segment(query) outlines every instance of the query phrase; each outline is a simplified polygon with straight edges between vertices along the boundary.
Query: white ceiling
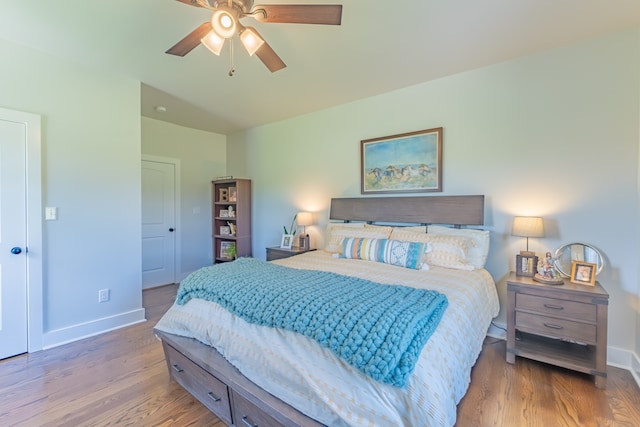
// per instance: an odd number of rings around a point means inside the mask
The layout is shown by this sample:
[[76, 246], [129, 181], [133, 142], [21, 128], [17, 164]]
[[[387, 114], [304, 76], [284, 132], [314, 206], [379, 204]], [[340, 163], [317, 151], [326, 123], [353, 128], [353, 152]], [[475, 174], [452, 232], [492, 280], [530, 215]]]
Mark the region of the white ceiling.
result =
[[[0, 9], [0, 38], [66, 58], [122, 74], [142, 82], [142, 115], [191, 127], [223, 134], [319, 110], [543, 50], [599, 36], [609, 32], [640, 26], [640, 0], [342, 0], [256, 0], [256, 4], [343, 4], [342, 26], [261, 23], [246, 17], [242, 23], [255, 27], [288, 66], [284, 69], [271, 74], [257, 57], [249, 57], [239, 42], [235, 42], [235, 75], [229, 78], [230, 52], [227, 44], [219, 58], [200, 45], [184, 58], [164, 54], [166, 50], [210, 17], [209, 11], [172, 0], [45, 1], [3, 0]], [[160, 104], [168, 111], [162, 114], [153, 109]]]

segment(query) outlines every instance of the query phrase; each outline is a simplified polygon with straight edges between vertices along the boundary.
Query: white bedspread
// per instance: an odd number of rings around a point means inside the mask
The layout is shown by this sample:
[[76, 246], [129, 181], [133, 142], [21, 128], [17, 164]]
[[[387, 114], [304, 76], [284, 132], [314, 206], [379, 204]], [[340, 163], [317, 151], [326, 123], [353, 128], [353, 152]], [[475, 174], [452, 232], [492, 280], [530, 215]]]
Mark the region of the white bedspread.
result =
[[498, 314], [498, 299], [493, 279], [486, 270], [465, 271], [433, 267], [428, 271], [419, 271], [368, 261], [335, 258], [323, 251], [314, 251], [274, 262], [285, 266], [338, 272], [382, 283], [397, 284], [436, 290], [448, 295], [449, 305], [440, 324], [427, 343], [405, 388], [399, 388], [372, 380], [339, 359], [329, 350], [300, 334], [253, 325], [231, 314], [215, 303], [194, 298], [183, 306], [173, 305], [155, 327], [169, 333], [191, 337], [214, 347], [252, 381], [309, 416], [329, 426], [453, 426], [456, 419], [456, 406], [468, 389], [471, 369], [478, 356], [491, 319]]

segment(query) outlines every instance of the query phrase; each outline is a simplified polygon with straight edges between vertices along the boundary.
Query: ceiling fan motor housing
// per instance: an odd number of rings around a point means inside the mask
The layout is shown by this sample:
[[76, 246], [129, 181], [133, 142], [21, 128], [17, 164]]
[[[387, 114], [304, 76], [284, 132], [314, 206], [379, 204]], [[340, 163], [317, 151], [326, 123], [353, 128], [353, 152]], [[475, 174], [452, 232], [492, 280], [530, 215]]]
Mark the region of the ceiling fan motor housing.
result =
[[214, 0], [209, 0], [209, 4], [210, 4], [212, 8], [227, 8], [230, 6], [238, 11], [239, 15], [248, 14], [251, 10], [253, 6], [254, 0]]

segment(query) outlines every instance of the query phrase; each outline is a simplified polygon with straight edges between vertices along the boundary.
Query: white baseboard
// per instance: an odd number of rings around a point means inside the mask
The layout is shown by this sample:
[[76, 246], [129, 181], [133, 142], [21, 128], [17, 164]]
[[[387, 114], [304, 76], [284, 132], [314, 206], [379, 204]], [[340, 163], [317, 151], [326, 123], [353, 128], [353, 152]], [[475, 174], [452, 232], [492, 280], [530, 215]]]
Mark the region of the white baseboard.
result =
[[487, 335], [493, 338], [504, 340], [506, 341], [506, 325], [501, 324], [498, 322], [492, 322], [487, 333]]
[[127, 326], [139, 323], [146, 321], [145, 316], [145, 309], [142, 308], [112, 316], [47, 332], [43, 336], [43, 348], [44, 350], [100, 334]]
[[637, 353], [632, 355], [631, 369], [630, 371], [639, 387], [640, 387], [640, 357]]

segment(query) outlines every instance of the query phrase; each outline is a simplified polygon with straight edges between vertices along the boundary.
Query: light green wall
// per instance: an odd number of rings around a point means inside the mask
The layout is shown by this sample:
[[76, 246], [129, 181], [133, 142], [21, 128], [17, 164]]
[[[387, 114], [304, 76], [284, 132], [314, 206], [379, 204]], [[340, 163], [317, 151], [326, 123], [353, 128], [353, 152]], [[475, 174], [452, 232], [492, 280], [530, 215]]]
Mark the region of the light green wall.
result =
[[[253, 209], [253, 254], [264, 258], [264, 247], [278, 244], [282, 228], [297, 210], [318, 211], [318, 225], [310, 228], [313, 246], [323, 246], [322, 230], [327, 221], [330, 197], [360, 197], [360, 140], [441, 126], [444, 130], [444, 158], [443, 195], [478, 194], [486, 195], [486, 228], [492, 231], [492, 248], [487, 267], [497, 281], [503, 307], [506, 295], [504, 277], [514, 266], [516, 253], [523, 248], [524, 240], [509, 235], [513, 215], [543, 215], [548, 234], [543, 239], [531, 239], [530, 247], [541, 255], [563, 243], [575, 241], [592, 243], [605, 254], [607, 266], [599, 278], [611, 295], [609, 347], [624, 349], [627, 355], [638, 347], [640, 331], [637, 327], [639, 289], [637, 261], [640, 254], [638, 239], [638, 182], [640, 30], [636, 29], [569, 47], [554, 50], [434, 81], [334, 108], [238, 133], [230, 138], [229, 164], [247, 170], [254, 186]], [[237, 154], [230, 145], [241, 142]], [[609, 352], [614, 364], [619, 355]], [[497, 321], [504, 323], [504, 312]], [[242, 161], [232, 156], [245, 156]]]
[[[50, 346], [144, 318], [141, 295], [140, 208], [140, 91], [138, 82], [74, 64], [0, 40], [2, 63], [0, 69], [1, 107], [42, 115], [42, 183], [43, 205], [58, 207], [58, 220], [44, 222], [43, 273], [44, 326], [43, 346]], [[111, 302], [98, 304], [98, 289], [111, 288]]]
[[183, 127], [173, 124], [142, 117], [142, 154], [172, 158], [180, 160], [180, 191], [181, 199], [179, 228], [181, 237], [181, 270], [178, 274], [179, 281], [189, 273], [199, 268], [212, 263], [211, 224], [211, 180], [226, 174], [226, 136]]

